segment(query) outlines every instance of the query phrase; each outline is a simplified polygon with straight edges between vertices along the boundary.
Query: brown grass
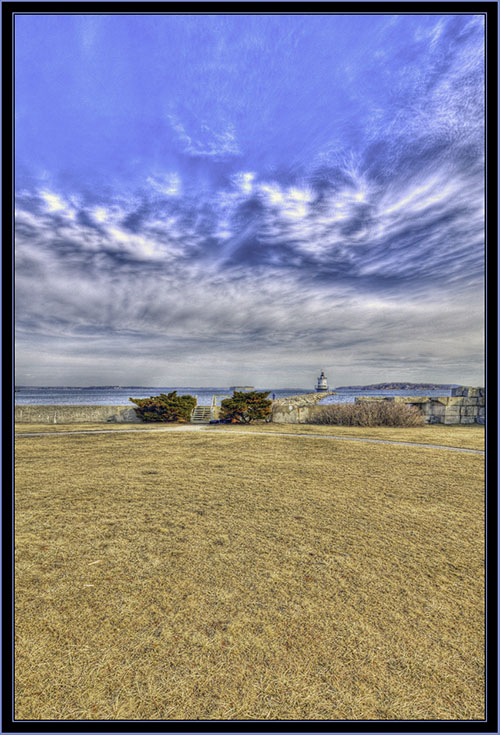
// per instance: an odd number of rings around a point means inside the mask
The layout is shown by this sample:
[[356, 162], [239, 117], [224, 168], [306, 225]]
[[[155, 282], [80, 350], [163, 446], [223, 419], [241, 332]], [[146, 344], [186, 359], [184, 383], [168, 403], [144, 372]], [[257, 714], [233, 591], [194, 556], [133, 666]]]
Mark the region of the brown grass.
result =
[[139, 429], [146, 430], [166, 428], [171, 428], [172, 426], [181, 425], [185, 426], [187, 424], [181, 424], [167, 423], [163, 424], [155, 423], [133, 423], [129, 424], [121, 423], [113, 423], [108, 423], [50, 424], [15, 423], [15, 433], [31, 433], [46, 432], [53, 433], [73, 431], [107, 431], [109, 430], [118, 431], [126, 429]]
[[484, 718], [483, 643], [483, 458], [437, 450], [294, 438], [211, 435], [200, 433], [116, 434], [21, 438], [16, 441], [16, 715], [17, 719], [478, 719]]
[[231, 430], [235, 431], [268, 432], [273, 433], [325, 435], [388, 440], [419, 443], [484, 450], [485, 442], [485, 433], [484, 426], [478, 425], [456, 425], [451, 426], [435, 424], [422, 427], [399, 428], [389, 427], [352, 427], [299, 424], [275, 423], [253, 423], [243, 427], [239, 425], [216, 425], [213, 429], [219, 431]]
[[[480, 425], [457, 425], [447, 426], [438, 424], [421, 427], [398, 428], [390, 427], [351, 427], [316, 425], [255, 422], [245, 425], [232, 424], [222, 425], [213, 425], [207, 428], [208, 431], [224, 431], [228, 429], [238, 432], [244, 431], [257, 432], [309, 434], [355, 437], [359, 438], [382, 439], [390, 441], [399, 441], [484, 450], [485, 442], [485, 427]], [[36, 433], [40, 432], [57, 433], [71, 431], [120, 431], [135, 429], [151, 431], [160, 428], [172, 428], [176, 425], [159, 426], [150, 424], [95, 424], [15, 424], [15, 433]]]

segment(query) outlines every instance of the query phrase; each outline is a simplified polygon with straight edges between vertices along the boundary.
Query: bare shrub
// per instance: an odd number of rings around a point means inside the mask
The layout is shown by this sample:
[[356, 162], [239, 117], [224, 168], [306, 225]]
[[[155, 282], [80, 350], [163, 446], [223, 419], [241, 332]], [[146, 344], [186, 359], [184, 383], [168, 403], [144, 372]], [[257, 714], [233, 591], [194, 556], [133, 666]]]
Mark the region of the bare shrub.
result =
[[424, 416], [417, 407], [402, 403], [397, 403], [390, 401], [368, 401], [355, 403], [333, 404], [324, 407], [322, 411], [317, 413], [314, 419], [314, 423], [347, 426], [363, 426], [367, 427], [374, 426], [411, 427], [424, 425]]

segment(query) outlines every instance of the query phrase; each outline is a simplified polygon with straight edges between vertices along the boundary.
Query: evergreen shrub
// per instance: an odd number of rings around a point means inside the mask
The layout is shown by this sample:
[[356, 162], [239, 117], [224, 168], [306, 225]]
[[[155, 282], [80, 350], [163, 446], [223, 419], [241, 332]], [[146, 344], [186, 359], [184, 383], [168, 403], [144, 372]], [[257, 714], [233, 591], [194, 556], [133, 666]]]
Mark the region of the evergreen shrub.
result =
[[129, 400], [138, 406], [136, 412], [140, 418], [148, 422], [189, 422], [192, 410], [196, 407], [196, 398], [190, 395], [184, 395], [178, 396], [176, 390], [166, 394], [162, 394], [148, 398], [138, 399], [129, 398]]
[[241, 392], [235, 391], [231, 398], [225, 399], [221, 402], [220, 420], [230, 421], [233, 423], [249, 423], [253, 420], [267, 420], [270, 418], [272, 401], [267, 399], [269, 392]]

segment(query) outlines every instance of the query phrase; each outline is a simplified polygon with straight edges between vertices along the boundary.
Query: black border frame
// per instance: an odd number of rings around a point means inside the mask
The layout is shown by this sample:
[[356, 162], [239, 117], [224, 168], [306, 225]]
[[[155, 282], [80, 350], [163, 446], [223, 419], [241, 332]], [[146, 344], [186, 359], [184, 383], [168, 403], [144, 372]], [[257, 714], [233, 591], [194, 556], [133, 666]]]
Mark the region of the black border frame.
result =
[[[235, 732], [369, 732], [498, 733], [498, 533], [497, 471], [498, 343], [498, 214], [498, 3], [493, 1], [383, 2], [230, 2], [98, 2], [23, 2], [13, 1], [2, 2], [3, 98], [3, 166], [2, 170], [3, 196], [2, 304], [3, 326], [2, 375], [3, 478], [5, 491], [2, 498], [3, 575], [2, 618], [2, 733], [33, 732]], [[486, 130], [487, 162], [485, 175], [487, 179], [486, 242], [486, 332], [488, 338], [486, 380], [488, 395], [489, 419], [486, 433], [487, 509], [487, 671], [486, 719], [478, 721], [359, 721], [235, 720], [101, 721], [22, 721], [13, 719], [12, 708], [14, 690], [12, 681], [13, 649], [12, 563], [13, 533], [12, 518], [13, 494], [7, 490], [13, 487], [14, 323], [14, 267], [13, 248], [14, 140], [13, 117], [14, 97], [13, 22], [16, 14], [48, 14], [52, 13], [71, 14], [275, 14], [279, 15], [346, 14], [484, 14], [486, 18], [487, 125]]]

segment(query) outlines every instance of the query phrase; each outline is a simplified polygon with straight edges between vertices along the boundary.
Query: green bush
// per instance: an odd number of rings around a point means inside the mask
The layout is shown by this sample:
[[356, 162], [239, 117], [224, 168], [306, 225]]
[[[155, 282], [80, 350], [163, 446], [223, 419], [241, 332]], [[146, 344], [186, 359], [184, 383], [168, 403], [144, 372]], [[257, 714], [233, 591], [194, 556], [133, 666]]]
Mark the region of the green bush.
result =
[[225, 399], [221, 402], [220, 420], [230, 420], [236, 423], [249, 423], [253, 420], [264, 420], [270, 418], [272, 401], [267, 399], [269, 392], [241, 392], [235, 391], [231, 398]]
[[354, 403], [332, 404], [324, 407], [322, 411], [317, 413], [314, 418], [314, 423], [347, 426], [363, 426], [367, 427], [374, 426], [411, 427], [424, 425], [424, 416], [417, 407], [402, 403], [398, 403], [385, 401], [366, 401]]
[[138, 399], [128, 398], [139, 407], [136, 410], [137, 415], [145, 421], [152, 422], [189, 422], [192, 410], [196, 407], [196, 398], [190, 395], [177, 396], [177, 391], [173, 391], [167, 394], [162, 394], [148, 398]]

